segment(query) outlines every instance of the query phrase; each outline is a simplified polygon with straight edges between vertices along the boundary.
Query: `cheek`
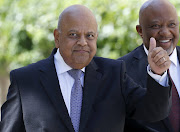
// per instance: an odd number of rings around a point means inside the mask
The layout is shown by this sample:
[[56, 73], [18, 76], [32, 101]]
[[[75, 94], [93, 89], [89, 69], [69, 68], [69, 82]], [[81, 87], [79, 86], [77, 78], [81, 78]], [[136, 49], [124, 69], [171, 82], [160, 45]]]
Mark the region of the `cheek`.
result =
[[179, 33], [177, 33], [175, 37], [174, 44], [173, 43], [174, 47], [178, 44], [179, 38]]
[[70, 57], [72, 53], [72, 48], [71, 44], [68, 43], [64, 43], [59, 46], [60, 51], [64, 58], [65, 57]]
[[142, 33], [144, 37], [148, 38], [152, 37], [156, 37], [158, 35], [159, 29], [143, 28], [145, 29], [141, 31], [143, 32]]
[[150, 31], [147, 33], [147, 34], [149, 38], [152, 37], [156, 38], [158, 36], [158, 32], [160, 31], [154, 30]]
[[155, 39], [158, 38], [158, 31], [156, 30], [149, 30], [145, 31], [143, 38], [143, 40], [145, 43], [149, 43], [151, 37], [154, 37]]
[[94, 43], [90, 43], [89, 46], [92, 54], [95, 55], [97, 50], [97, 46], [96, 42], [92, 42]]
[[174, 36], [178, 39], [179, 39], [179, 28], [174, 31], [173, 32]]
[[174, 47], [177, 45], [177, 44], [179, 40], [179, 28], [175, 28], [177, 29], [171, 30], [171, 34], [173, 35], [174, 39], [174, 45], [173, 43]]
[[144, 29], [142, 33], [143, 37], [142, 35], [143, 39], [143, 44], [145, 44], [146, 48], [149, 49], [149, 44], [151, 36], [152, 37], [156, 38], [157, 34], [156, 36], [157, 33], [156, 32], [151, 30], [145, 29], [145, 31]]

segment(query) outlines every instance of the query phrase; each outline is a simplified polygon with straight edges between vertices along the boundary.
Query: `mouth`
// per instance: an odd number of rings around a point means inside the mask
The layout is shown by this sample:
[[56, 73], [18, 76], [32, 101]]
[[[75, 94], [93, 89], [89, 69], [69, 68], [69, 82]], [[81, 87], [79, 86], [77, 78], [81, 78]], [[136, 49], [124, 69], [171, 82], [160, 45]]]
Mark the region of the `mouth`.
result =
[[167, 40], [159, 40], [160, 43], [167, 43], [171, 41], [171, 39]]
[[165, 39], [163, 40], [157, 40], [157, 47], [161, 47], [165, 50], [167, 51], [168, 55], [170, 55], [172, 53], [173, 49], [173, 42], [174, 44], [173, 39]]
[[78, 53], [82, 53], [80, 54], [85, 53], [89, 53], [89, 51], [85, 50], [74, 50], [74, 52]]
[[163, 40], [157, 40], [157, 46], [159, 46], [163, 48], [164, 49], [168, 49], [173, 43], [172, 39], [165, 39]]

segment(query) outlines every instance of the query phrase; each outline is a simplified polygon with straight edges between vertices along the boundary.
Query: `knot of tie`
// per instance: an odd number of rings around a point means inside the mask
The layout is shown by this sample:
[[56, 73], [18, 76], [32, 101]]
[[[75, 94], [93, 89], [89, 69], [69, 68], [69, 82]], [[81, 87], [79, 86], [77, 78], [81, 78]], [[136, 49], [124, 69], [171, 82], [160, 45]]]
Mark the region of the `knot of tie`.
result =
[[71, 69], [73, 70], [69, 70], [68, 73], [71, 77], [75, 79], [75, 80], [80, 79], [82, 71], [79, 69]]

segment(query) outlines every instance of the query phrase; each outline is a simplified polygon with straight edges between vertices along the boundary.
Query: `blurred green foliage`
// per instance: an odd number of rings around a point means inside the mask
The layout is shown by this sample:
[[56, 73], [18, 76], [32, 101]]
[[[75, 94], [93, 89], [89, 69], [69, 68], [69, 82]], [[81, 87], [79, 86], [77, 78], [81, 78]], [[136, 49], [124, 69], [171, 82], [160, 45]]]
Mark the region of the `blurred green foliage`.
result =
[[[131, 51], [137, 46], [141, 45], [142, 41], [138, 35], [135, 28], [138, 23], [138, 13], [141, 6], [146, 0], [59, 0], [55, 1], [49, 0], [0, 0], [0, 73], [4, 73], [8, 72], [13, 69], [32, 63], [49, 56], [51, 52], [54, 47], [54, 41], [53, 32], [57, 25], [58, 17], [64, 8], [73, 4], [81, 4], [85, 5], [92, 10], [96, 17], [99, 25], [99, 36], [97, 44], [98, 48], [97, 55], [104, 57], [113, 58], [115, 59], [126, 54]], [[179, 15], [180, 15], [180, 1], [176, 0], [170, 0], [176, 7]]]

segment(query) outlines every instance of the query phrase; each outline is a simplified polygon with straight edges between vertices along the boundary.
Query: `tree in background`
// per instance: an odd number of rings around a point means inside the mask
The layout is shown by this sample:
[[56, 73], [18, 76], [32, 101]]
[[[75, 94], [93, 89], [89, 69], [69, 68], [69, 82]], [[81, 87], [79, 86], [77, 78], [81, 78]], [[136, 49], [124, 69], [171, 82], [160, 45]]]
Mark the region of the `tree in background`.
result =
[[[75, 4], [81, 4], [85, 5], [91, 9], [95, 15], [97, 19], [99, 26], [99, 37], [97, 42], [98, 48], [97, 55], [99, 56], [111, 58], [115, 59], [126, 54], [131, 51], [142, 43], [141, 39], [136, 32], [135, 26], [138, 24], [138, 15], [139, 9], [142, 4], [146, 0], [79, 0], [60, 0], [55, 2], [51, 0], [0, 0], [0, 63], [0, 74], [6, 73], [13, 69], [32, 63], [49, 56], [54, 46], [53, 30], [56, 28], [59, 14], [65, 8], [70, 5]], [[177, 8], [179, 15], [180, 13], [180, 2], [176, 0], [170, 0]]]
[[[68, 6], [75, 4], [82, 4], [86, 6], [92, 10], [96, 17], [99, 27], [99, 37], [97, 43], [98, 48], [97, 53], [98, 56], [106, 57], [115, 59], [120, 57], [126, 54], [131, 51], [142, 43], [141, 39], [137, 33], [135, 28], [138, 23], [138, 14], [140, 6], [147, 0], [59, 0], [55, 1], [49, 0], [0, 0], [0, 105], [4, 102], [8, 87], [8, 73], [13, 69], [21, 67], [45, 58], [49, 56], [52, 50], [55, 46], [54, 42], [53, 31], [57, 26], [58, 17], [60, 13], [64, 9]], [[176, 7], [176, 8], [180, 16], [180, 1], [176, 0], [170, 0]]]
[[[75, 4], [82, 4], [86, 6], [92, 10], [96, 17], [99, 27], [99, 37], [97, 43], [98, 48], [97, 53], [98, 56], [106, 57], [115, 59], [120, 57], [126, 54], [131, 51], [142, 43], [141, 39], [136, 32], [135, 28], [138, 23], [138, 14], [140, 6], [147, 0], [58, 0], [60, 1], [44, 0], [0, 0], [0, 105], [4, 102], [7, 91], [8, 86], [6, 84], [8, 79], [7, 74], [13, 69], [24, 66], [37, 61], [45, 58], [49, 56], [51, 52], [54, 47], [54, 42], [53, 31], [57, 26], [57, 22], [60, 12], [68, 6]], [[176, 7], [179, 15], [180, 15], [180, 1], [174, 0], [170, 0]]]

